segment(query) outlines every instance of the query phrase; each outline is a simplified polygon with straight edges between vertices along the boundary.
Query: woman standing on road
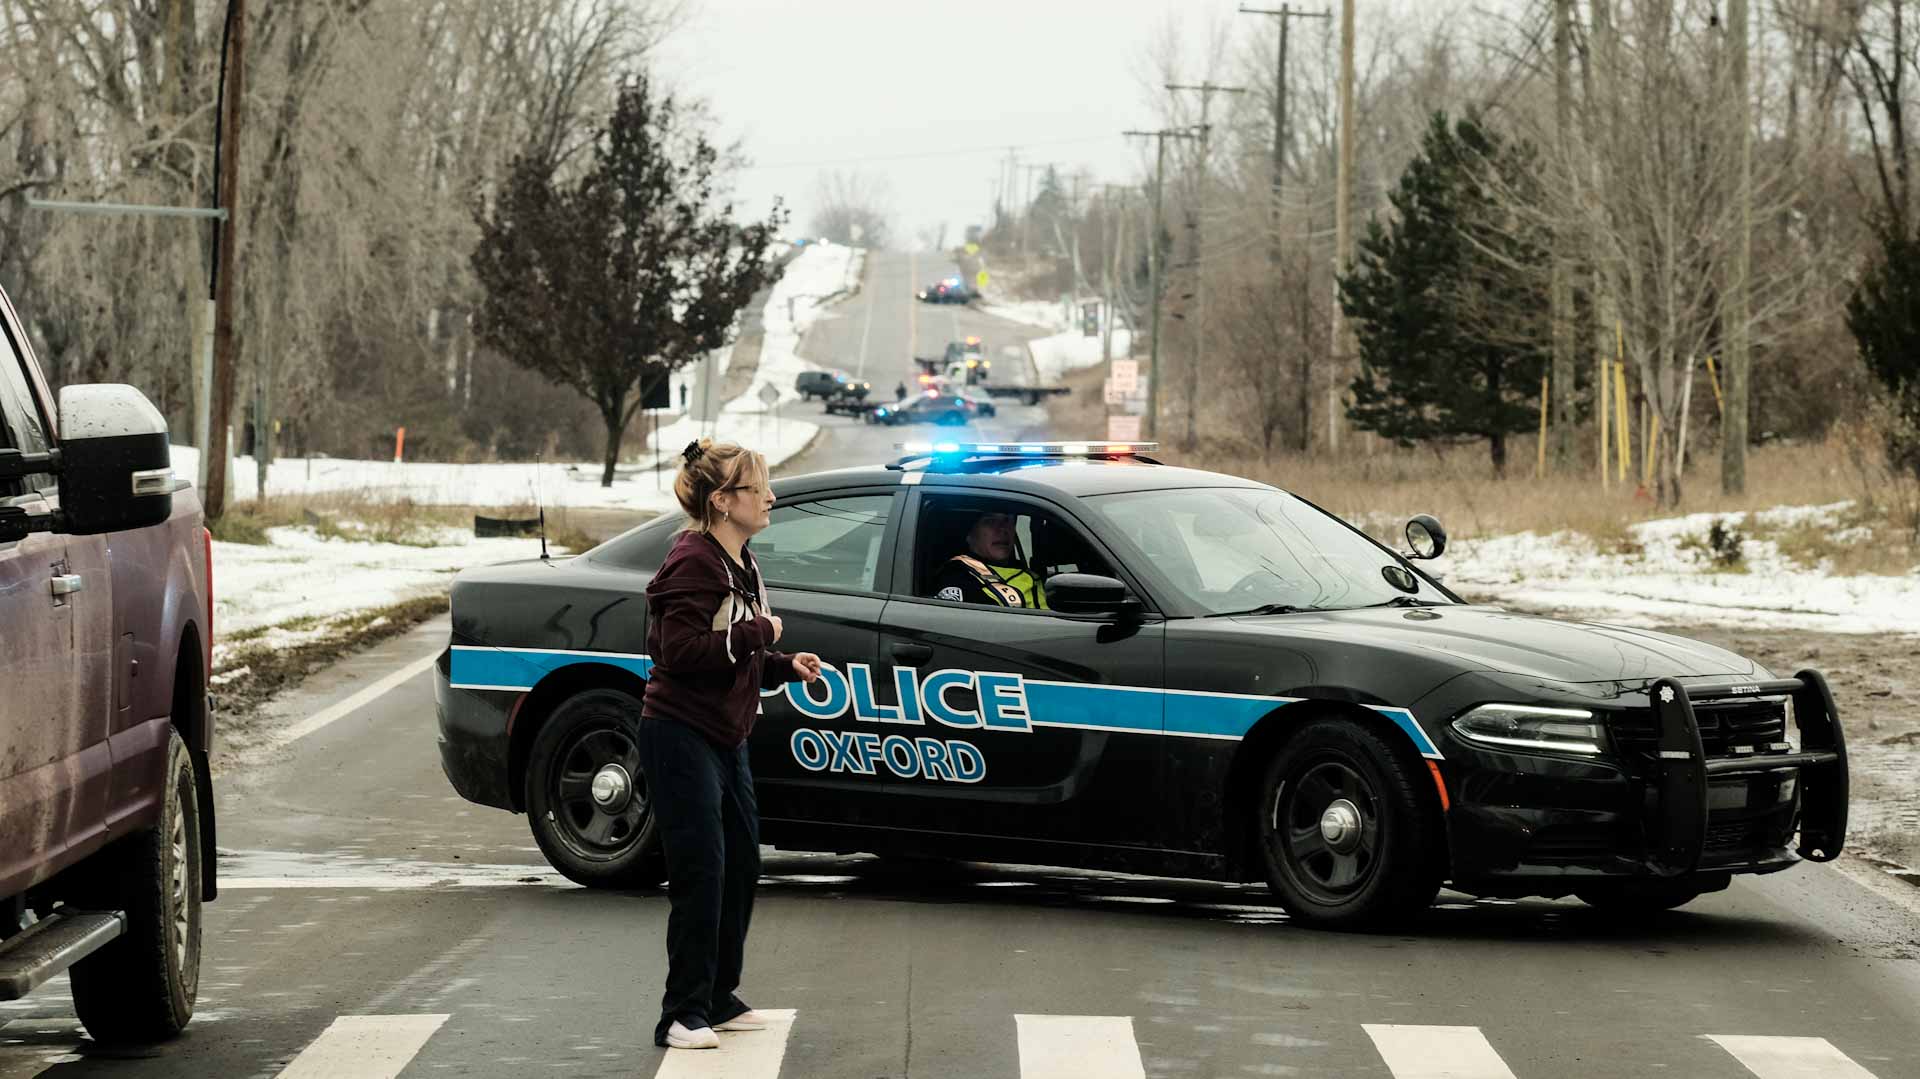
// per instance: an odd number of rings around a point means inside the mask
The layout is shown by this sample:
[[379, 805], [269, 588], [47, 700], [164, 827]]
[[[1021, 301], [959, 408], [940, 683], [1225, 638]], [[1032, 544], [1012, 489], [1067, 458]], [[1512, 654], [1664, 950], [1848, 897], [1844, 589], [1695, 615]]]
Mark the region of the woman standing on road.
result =
[[651, 618], [646, 642], [654, 664], [643, 707], [637, 745], [664, 847], [671, 908], [667, 929], [668, 975], [655, 1043], [682, 1049], [718, 1048], [717, 1031], [761, 1030], [766, 1022], [736, 996], [760, 865], [757, 805], [746, 745], [763, 689], [819, 677], [820, 659], [809, 652], [792, 655], [771, 650], [783, 633], [747, 542], [767, 525], [774, 498], [764, 457], [736, 445], [701, 439], [687, 445], [675, 486], [676, 497], [690, 519], [646, 590]]

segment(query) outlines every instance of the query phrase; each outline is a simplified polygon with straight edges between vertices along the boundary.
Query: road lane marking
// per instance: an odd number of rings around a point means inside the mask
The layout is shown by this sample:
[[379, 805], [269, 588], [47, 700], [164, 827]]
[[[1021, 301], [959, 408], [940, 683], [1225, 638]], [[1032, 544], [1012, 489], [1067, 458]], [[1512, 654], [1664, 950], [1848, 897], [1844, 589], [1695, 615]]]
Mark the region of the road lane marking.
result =
[[1707, 1035], [1709, 1039], [1717, 1043], [1760, 1079], [1874, 1079], [1873, 1075], [1821, 1037]]
[[83, 1059], [77, 1052], [84, 1044], [81, 1028], [76, 1018], [69, 1015], [56, 1017], [22, 1018], [0, 1023], [0, 1041], [17, 1041], [21, 1044], [0, 1044], [0, 1079], [33, 1079], [56, 1065], [78, 1062]]
[[1514, 1075], [1476, 1026], [1431, 1026], [1365, 1023], [1364, 1027], [1395, 1079], [1514, 1079]]
[[778, 1079], [792, 1025], [797, 1014], [794, 1009], [755, 1008], [757, 1012], [768, 1019], [768, 1028], [758, 1031], [720, 1032], [721, 1047], [716, 1050], [683, 1050], [669, 1049], [655, 1075], [655, 1079]]
[[1021, 1079], [1082, 1079], [1093, 1075], [1105, 1079], [1144, 1079], [1145, 1074], [1130, 1016], [1016, 1015]]
[[441, 653], [436, 651], [390, 674], [339, 702], [289, 727], [282, 736], [283, 742], [292, 742], [315, 732], [364, 707], [380, 697], [431, 668]]
[[448, 1018], [448, 1014], [340, 1016], [279, 1073], [277, 1079], [395, 1079]]

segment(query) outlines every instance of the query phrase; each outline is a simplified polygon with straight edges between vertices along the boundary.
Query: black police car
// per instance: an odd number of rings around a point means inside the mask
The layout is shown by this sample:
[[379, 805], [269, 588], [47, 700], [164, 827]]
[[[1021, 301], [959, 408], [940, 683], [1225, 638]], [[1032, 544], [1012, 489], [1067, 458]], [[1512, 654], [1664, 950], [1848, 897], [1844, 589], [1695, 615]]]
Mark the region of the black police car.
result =
[[[1426, 907], [1442, 884], [1482, 896], [1577, 896], [1595, 905], [1644, 910], [1678, 906], [1742, 873], [1766, 873], [1839, 854], [1846, 825], [1847, 762], [1831, 698], [1818, 672], [1783, 678], [1718, 647], [1644, 630], [1557, 621], [1467, 604], [1416, 564], [1446, 546], [1437, 520], [1415, 517], [1403, 556], [1296, 496], [1243, 478], [1152, 464], [1138, 444], [917, 445], [899, 463], [780, 480], [770, 526], [753, 541], [791, 646], [818, 652], [830, 665], [820, 681], [768, 694], [751, 742], [765, 842], [791, 850], [899, 853], [1267, 883], [1295, 918], [1339, 927], [1377, 923]], [[535, 839], [557, 870], [586, 885], [624, 886], [659, 880], [663, 871], [633, 739], [647, 676], [644, 587], [682, 522], [661, 518], [575, 558], [466, 570], [452, 586], [452, 643], [437, 666], [442, 759], [454, 787], [470, 801], [529, 814]], [[1011, 514], [1024, 560], [1046, 584], [1046, 610], [940, 602], [929, 586], [981, 513]]]

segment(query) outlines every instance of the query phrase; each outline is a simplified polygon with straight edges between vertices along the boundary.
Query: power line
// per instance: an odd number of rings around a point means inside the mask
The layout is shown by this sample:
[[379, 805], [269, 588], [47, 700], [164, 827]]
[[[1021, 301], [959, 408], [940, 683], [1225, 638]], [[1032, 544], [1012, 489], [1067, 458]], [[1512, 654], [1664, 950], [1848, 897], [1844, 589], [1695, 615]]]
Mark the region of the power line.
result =
[[1013, 145], [1001, 144], [957, 150], [927, 151], [899, 154], [743, 166], [739, 171], [745, 172], [797, 168], [809, 168], [897, 161], [969, 156], [985, 154], [1001, 155], [1009, 151], [1037, 147], [1067, 146], [1112, 142], [1114, 136], [1095, 136], [1070, 139], [1055, 140]]

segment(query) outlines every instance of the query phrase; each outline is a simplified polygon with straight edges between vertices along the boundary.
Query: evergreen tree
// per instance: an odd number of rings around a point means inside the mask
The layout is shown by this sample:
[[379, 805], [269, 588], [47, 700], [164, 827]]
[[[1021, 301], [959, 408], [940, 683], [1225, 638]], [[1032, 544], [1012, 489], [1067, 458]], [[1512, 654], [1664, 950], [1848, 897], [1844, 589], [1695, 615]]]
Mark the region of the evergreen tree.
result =
[[598, 134], [591, 166], [572, 182], [559, 179], [549, 158], [533, 151], [516, 158], [493, 206], [476, 212], [482, 235], [471, 261], [485, 294], [475, 320], [479, 339], [513, 361], [589, 398], [600, 412], [606, 427], [603, 486], [611, 486], [625, 429], [646, 398], [669, 374], [728, 342], [739, 311], [781, 272], [766, 252], [786, 213], [777, 204], [767, 221], [738, 225], [716, 186], [719, 151], [680, 118], [673, 96], [656, 97], [645, 75], [622, 84], [612, 114]]
[[1431, 119], [1419, 154], [1409, 164], [1389, 197], [1396, 216], [1389, 224], [1373, 218], [1358, 245], [1353, 273], [1340, 279], [1341, 303], [1358, 339], [1362, 372], [1351, 383], [1353, 402], [1347, 414], [1357, 427], [1379, 433], [1403, 446], [1432, 441], [1487, 440], [1495, 474], [1504, 473], [1507, 437], [1536, 427], [1540, 376], [1551, 359], [1546, 239], [1517, 202], [1530, 199], [1536, 185], [1533, 155], [1526, 145], [1511, 146], [1472, 113], [1454, 123], [1438, 111]]
[[1920, 477], [1920, 241], [1900, 224], [1889, 222], [1879, 228], [1879, 258], [1867, 268], [1847, 304], [1847, 324], [1857, 343], [1863, 362], [1885, 391], [1895, 416], [1886, 437], [1890, 462]]

